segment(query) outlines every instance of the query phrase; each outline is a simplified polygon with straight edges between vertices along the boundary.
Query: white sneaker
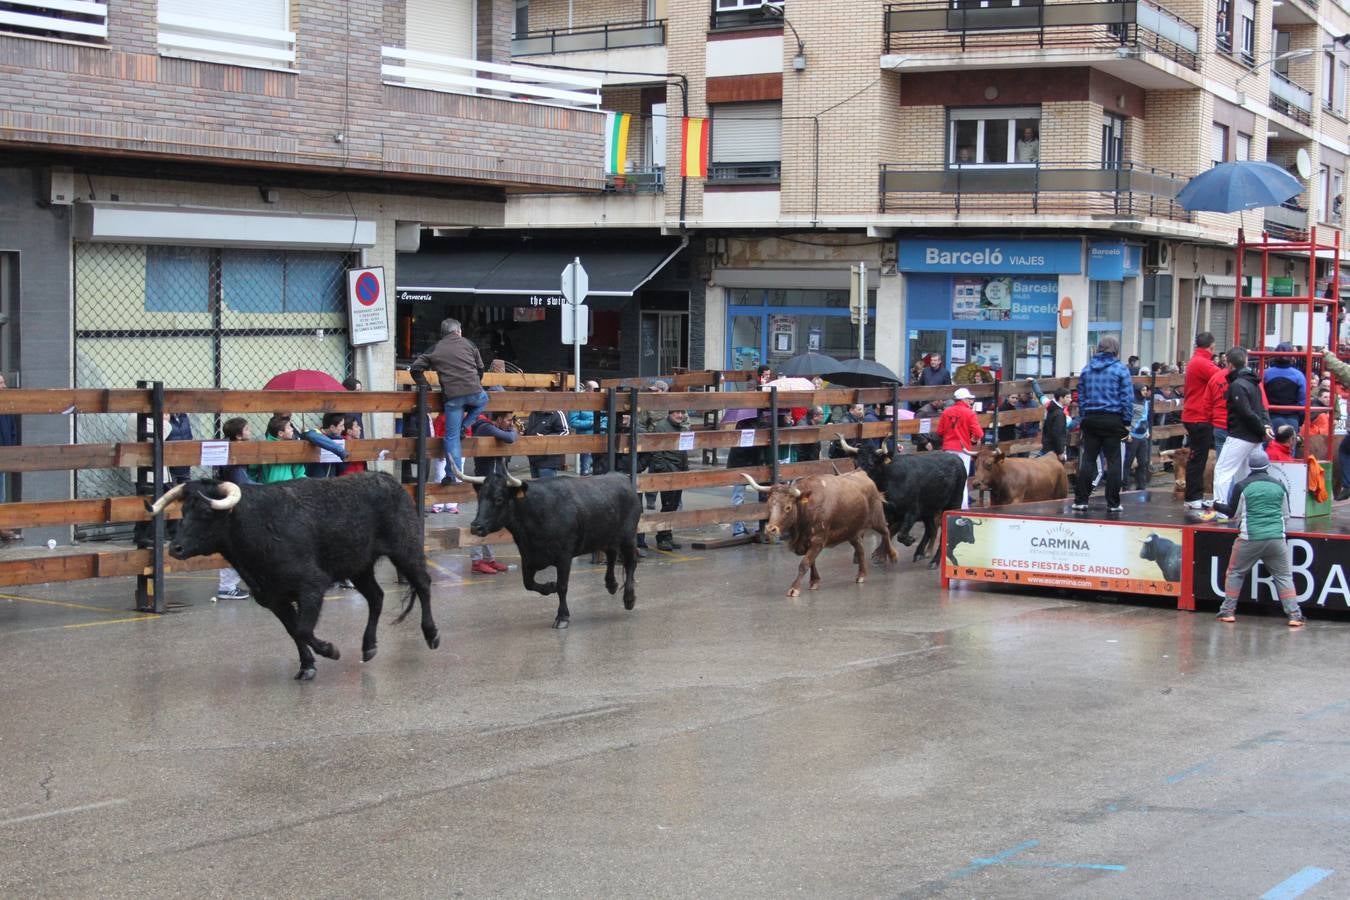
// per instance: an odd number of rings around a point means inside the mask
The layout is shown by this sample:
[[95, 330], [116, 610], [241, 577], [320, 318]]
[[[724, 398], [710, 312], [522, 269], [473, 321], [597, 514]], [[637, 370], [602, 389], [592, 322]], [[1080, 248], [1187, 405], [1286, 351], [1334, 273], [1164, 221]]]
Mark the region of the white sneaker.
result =
[[458, 503], [449, 503], [444, 505], [443, 511], [450, 514], [459, 514], [460, 511]]
[[1196, 500], [1192, 501], [1186, 501], [1184, 505], [1189, 509], [1200, 509], [1204, 508], [1205, 503], [1201, 500]]

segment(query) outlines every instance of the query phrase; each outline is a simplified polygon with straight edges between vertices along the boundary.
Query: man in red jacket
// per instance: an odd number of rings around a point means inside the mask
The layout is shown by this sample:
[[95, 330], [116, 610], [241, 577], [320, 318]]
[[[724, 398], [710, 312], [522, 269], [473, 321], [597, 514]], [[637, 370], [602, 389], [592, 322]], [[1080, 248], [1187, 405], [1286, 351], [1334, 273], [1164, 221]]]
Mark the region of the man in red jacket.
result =
[[1194, 354], [1186, 366], [1182, 418], [1190, 454], [1187, 462], [1185, 504], [1186, 508], [1197, 509], [1203, 508], [1204, 474], [1209, 452], [1215, 442], [1211, 422], [1211, 408], [1207, 391], [1211, 379], [1218, 370], [1213, 360], [1214, 336], [1205, 330], [1196, 335]]
[[[954, 391], [955, 402], [941, 413], [937, 426], [937, 433], [942, 443], [942, 449], [961, 458], [968, 475], [971, 461], [983, 436], [983, 432], [974, 409], [974, 395], [965, 386]], [[963, 496], [962, 509], [969, 509], [968, 484], [963, 484]]]

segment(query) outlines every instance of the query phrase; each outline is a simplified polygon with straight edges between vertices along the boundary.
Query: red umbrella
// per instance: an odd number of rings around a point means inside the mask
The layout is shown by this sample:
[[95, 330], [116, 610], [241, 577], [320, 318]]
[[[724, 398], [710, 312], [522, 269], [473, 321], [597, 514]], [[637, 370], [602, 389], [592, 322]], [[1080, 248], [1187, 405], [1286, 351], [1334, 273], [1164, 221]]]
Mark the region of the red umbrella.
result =
[[302, 369], [281, 373], [273, 377], [263, 386], [263, 390], [316, 391], [341, 391], [345, 390], [341, 382], [325, 372], [314, 370]]

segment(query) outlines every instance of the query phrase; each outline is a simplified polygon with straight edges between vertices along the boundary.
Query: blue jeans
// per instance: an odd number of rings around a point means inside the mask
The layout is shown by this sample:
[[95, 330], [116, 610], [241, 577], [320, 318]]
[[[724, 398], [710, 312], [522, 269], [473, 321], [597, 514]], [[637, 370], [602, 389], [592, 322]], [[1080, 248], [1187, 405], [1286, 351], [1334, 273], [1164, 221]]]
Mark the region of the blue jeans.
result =
[[593, 462], [593, 455], [590, 453], [583, 453], [579, 455], [579, 474], [585, 476], [592, 474]]
[[461, 456], [461, 439], [465, 419], [473, 423], [486, 407], [488, 400], [486, 392], [480, 389], [476, 394], [470, 394], [444, 397], [443, 404], [446, 421], [443, 441], [447, 466], [451, 461], [462, 471], [463, 467]]
[[536, 467], [531, 464], [531, 477], [535, 479], [550, 478], [557, 476], [557, 469], [549, 467]]
[[1228, 433], [1226, 429], [1215, 427], [1213, 429], [1213, 442], [1217, 460], [1217, 454], [1222, 451], [1223, 445], [1227, 438]]
[[[732, 507], [738, 507], [744, 504], [746, 488], [745, 484], [732, 485], [731, 501]], [[733, 536], [740, 536], [746, 534], [747, 530], [744, 522], [738, 521], [733, 524]]]

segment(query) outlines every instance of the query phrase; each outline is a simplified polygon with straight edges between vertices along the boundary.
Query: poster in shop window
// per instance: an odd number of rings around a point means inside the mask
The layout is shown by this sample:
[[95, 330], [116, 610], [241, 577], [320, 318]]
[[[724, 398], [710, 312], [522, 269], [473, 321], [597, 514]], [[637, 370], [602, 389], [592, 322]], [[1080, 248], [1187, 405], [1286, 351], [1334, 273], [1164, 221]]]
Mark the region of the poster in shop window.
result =
[[952, 318], [958, 320], [1041, 322], [1052, 321], [1057, 309], [1058, 280], [1054, 278], [997, 276], [975, 277], [953, 277]]
[[791, 356], [794, 351], [794, 344], [796, 321], [795, 317], [775, 315], [770, 317], [770, 353], [775, 356]]
[[1150, 526], [971, 515], [947, 516], [945, 570], [949, 578], [1000, 583], [1112, 591], [1173, 597], [1180, 595], [1182, 529]]

